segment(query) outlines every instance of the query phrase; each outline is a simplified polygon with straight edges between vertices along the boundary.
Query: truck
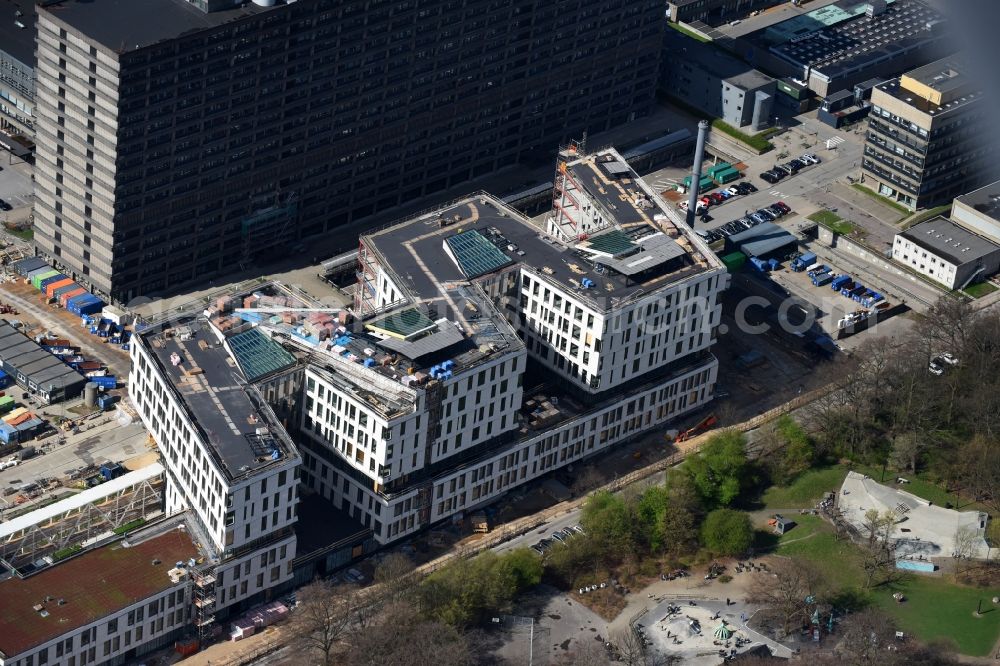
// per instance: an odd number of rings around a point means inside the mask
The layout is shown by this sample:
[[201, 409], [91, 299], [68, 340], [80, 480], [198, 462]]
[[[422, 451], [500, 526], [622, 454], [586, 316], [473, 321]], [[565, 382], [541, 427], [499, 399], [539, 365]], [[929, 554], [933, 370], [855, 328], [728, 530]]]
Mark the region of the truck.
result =
[[793, 271], [797, 272], [801, 272], [812, 266], [817, 260], [815, 253], [810, 252], [806, 252], [793, 260], [791, 266]]
[[106, 482], [116, 478], [117, 478], [125, 474], [126, 472], [125, 468], [120, 463], [105, 463], [100, 468], [100, 473]]

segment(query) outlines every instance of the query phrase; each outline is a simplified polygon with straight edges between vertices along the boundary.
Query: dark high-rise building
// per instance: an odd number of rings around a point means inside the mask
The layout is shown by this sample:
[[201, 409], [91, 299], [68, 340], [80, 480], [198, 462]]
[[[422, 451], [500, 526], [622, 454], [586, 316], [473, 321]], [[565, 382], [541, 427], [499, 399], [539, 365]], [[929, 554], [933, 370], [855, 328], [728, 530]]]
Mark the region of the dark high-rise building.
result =
[[270, 6], [182, 0], [69, 0], [39, 6], [37, 46], [37, 166], [36, 243], [39, 250], [98, 291], [119, 300], [181, 287], [236, 268], [252, 256], [277, 250], [296, 239], [335, 231], [343, 225], [553, 150], [564, 138], [602, 130], [648, 112], [654, 103], [664, 5], [654, 0], [519, 0], [382, 1], [304, 0]]

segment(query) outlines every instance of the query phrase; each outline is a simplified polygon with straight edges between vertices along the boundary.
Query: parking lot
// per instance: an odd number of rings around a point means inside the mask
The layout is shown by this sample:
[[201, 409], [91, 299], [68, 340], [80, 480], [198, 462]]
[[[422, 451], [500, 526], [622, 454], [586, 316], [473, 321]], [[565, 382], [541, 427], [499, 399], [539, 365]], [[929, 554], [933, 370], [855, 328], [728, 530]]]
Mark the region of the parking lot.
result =
[[31, 205], [33, 201], [32, 192], [33, 188], [29, 170], [27, 165], [19, 164], [9, 164], [6, 158], [9, 154], [5, 152], [0, 152], [0, 198], [7, 203], [14, 209]]

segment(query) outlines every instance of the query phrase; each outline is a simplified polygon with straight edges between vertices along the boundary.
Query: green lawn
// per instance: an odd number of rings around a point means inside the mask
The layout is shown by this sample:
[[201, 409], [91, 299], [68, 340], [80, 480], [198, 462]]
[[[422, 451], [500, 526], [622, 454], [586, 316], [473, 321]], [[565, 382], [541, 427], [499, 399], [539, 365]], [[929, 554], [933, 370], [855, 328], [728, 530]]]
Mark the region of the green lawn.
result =
[[809, 215], [807, 219], [815, 221], [837, 233], [844, 235], [848, 234], [855, 228], [852, 224], [829, 210], [820, 210]]
[[672, 28], [700, 42], [707, 43], [711, 41], [699, 34], [676, 23], [668, 22], [667, 25]]
[[[892, 598], [893, 590], [877, 588], [872, 595], [873, 602], [895, 617], [903, 631], [910, 632], [924, 640], [943, 638], [953, 640], [962, 654], [977, 656], [988, 656], [1000, 633], [1000, 608], [991, 603], [992, 596], [1000, 596], [1000, 587], [989, 589], [980, 589], [955, 585], [942, 578], [917, 575], [913, 575], [896, 588], [906, 596], [906, 601], [897, 604]], [[974, 613], [981, 599], [985, 613], [979, 617], [975, 617]]]
[[973, 298], [979, 298], [994, 292], [997, 291], [997, 287], [988, 282], [983, 282], [981, 283], [973, 284], [963, 290], [965, 294], [969, 295]]
[[[913, 574], [891, 587], [877, 587], [866, 593], [862, 591], [863, 575], [860, 563], [860, 549], [848, 540], [837, 541], [832, 527], [815, 515], [794, 516], [800, 524], [778, 539], [777, 555], [804, 558], [821, 567], [829, 583], [836, 589], [854, 591], [860, 600], [867, 600], [883, 609], [897, 620], [901, 630], [914, 634], [923, 640], [946, 638], [953, 640], [960, 653], [975, 656], [987, 656], [1000, 635], [1000, 607], [993, 606], [991, 598], [1000, 595], [1000, 588], [979, 589], [957, 585], [944, 578]], [[977, 618], [973, 614], [980, 599], [988, 612]], [[898, 603], [891, 596], [897, 590], [906, 596], [906, 602]]]
[[912, 211], [899, 203], [887, 197], [881, 195], [862, 184], [858, 183], [855, 183], [851, 186], [858, 191], [861, 192], [887, 206], [894, 209], [907, 216], [912, 214]]
[[761, 499], [765, 509], [811, 508], [820, 500], [825, 492], [837, 492], [846, 475], [846, 469], [838, 465], [828, 467], [811, 469], [798, 476], [789, 486], [773, 486], [767, 489]]
[[6, 232], [23, 240], [29, 241], [33, 239], [33, 228], [29, 228], [21, 230], [9, 229], [5, 229]]

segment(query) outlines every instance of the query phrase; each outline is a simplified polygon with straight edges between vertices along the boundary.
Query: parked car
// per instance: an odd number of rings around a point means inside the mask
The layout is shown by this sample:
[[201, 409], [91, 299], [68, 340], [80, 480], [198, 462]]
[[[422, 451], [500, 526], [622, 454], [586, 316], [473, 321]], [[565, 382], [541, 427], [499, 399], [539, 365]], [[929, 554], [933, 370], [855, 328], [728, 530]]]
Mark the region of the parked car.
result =
[[356, 584], [362, 583], [366, 580], [366, 576], [358, 570], [354, 568], [349, 568], [344, 575], [344, 576], [347, 581]]
[[719, 192], [715, 192], [708, 195], [708, 197], [712, 204], [720, 204], [724, 202], [725, 198]]
[[750, 182], [744, 182], [739, 185], [747, 193], [754, 193], [758, 191], [758, 188]]
[[782, 210], [776, 206], [772, 205], [765, 208], [764, 210], [778, 218], [782, 217], [786, 213]]
[[730, 187], [726, 190], [731, 196], [735, 196], [743, 194], [742, 189], [739, 185], [735, 185]]
[[772, 207], [775, 207], [781, 210], [785, 214], [791, 213], [791, 209], [786, 203], [779, 201], [773, 204]]
[[776, 184], [780, 179], [772, 171], [768, 171], [760, 174], [760, 178], [766, 182], [772, 184]]
[[696, 230], [695, 233], [703, 239], [707, 241], [710, 237], [710, 232], [705, 230]]
[[943, 374], [943, 367], [939, 364], [937, 359], [935, 359], [930, 362], [928, 366], [928, 370], [931, 374], [938, 375], [938, 376]]
[[810, 164], [818, 164], [822, 161], [815, 154], [807, 153], [802, 155], [799, 159], [803, 160]]
[[702, 212], [700, 215], [700, 219], [703, 223], [707, 223], [712, 221], [714, 219], [706, 212]]
[[788, 164], [797, 170], [800, 170], [809, 164], [799, 159], [792, 159]]
[[759, 224], [769, 220], [759, 212], [755, 212], [750, 215], [750, 218]]
[[766, 208], [756, 211], [757, 214], [763, 216], [766, 221], [772, 221], [778, 218]]
[[787, 164], [778, 165], [775, 169], [775, 172], [781, 173], [783, 177], [796, 173], [798, 169], [794, 168]]
[[9, 203], [2, 199], [0, 199], [0, 210], [7, 211], [13, 210], [12, 209], [12, 207]]
[[564, 535], [559, 532], [554, 532], [549, 536], [553, 539], [560, 542], [565, 542], [566, 538]]

